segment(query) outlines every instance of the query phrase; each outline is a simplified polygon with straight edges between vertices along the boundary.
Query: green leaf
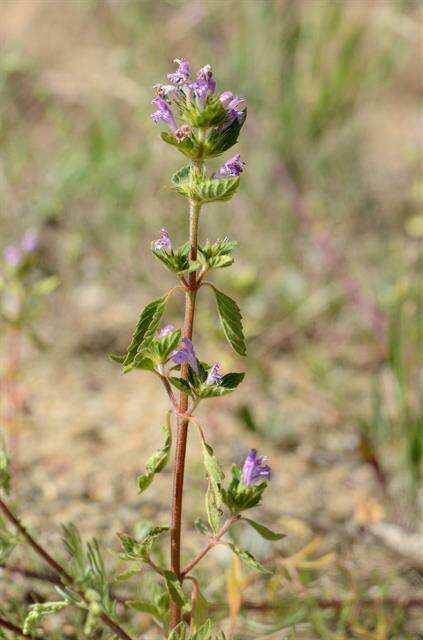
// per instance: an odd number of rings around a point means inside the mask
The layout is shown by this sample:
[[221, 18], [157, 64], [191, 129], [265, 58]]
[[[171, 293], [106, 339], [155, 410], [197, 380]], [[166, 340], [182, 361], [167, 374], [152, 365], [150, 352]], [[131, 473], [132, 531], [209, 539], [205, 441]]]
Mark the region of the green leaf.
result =
[[267, 540], [272, 541], [276, 541], [286, 537], [285, 534], [273, 532], [273, 531], [263, 525], [256, 522], [248, 518], [243, 517], [243, 520], [247, 522], [251, 527], [257, 531], [261, 537]]
[[203, 459], [206, 470], [210, 481], [218, 486], [222, 482], [225, 476], [220, 464], [217, 459], [211, 446], [202, 438], [202, 447]]
[[206, 494], [206, 498], [205, 503], [206, 507], [206, 511], [209, 523], [213, 533], [217, 533], [220, 527], [220, 524], [222, 512], [221, 508], [222, 500], [220, 490], [210, 481], [208, 487]]
[[187, 164], [172, 176], [171, 180], [173, 187], [178, 187], [182, 184], [190, 181], [191, 177], [191, 164]]
[[188, 395], [192, 397], [194, 397], [194, 392], [188, 382], [182, 378], [170, 376], [169, 378], [169, 382], [179, 390]]
[[145, 560], [148, 556], [156, 539], [171, 528], [167, 525], [152, 526], [148, 529], [146, 535], [140, 541], [125, 533], [119, 533], [118, 536], [121, 542], [123, 550], [122, 558], [126, 560], [135, 561]]
[[211, 620], [209, 619], [191, 636], [191, 640], [211, 640], [212, 628]]
[[232, 392], [242, 381], [245, 377], [245, 373], [239, 372], [233, 372], [223, 376], [220, 384], [211, 384], [203, 383], [198, 391], [198, 397], [203, 398], [222, 396]]
[[10, 488], [10, 476], [9, 469], [10, 459], [8, 454], [6, 448], [3, 438], [0, 438], [0, 489], [4, 491], [8, 495]]
[[187, 598], [183, 590], [180, 582], [177, 577], [172, 571], [168, 570], [163, 570], [162, 574], [165, 579], [169, 594], [171, 598], [179, 607], [183, 607], [187, 602]]
[[156, 617], [158, 613], [156, 605], [145, 601], [135, 600], [133, 601], [128, 601], [127, 604], [134, 610], [149, 614]]
[[222, 499], [221, 492], [221, 483], [224, 478], [224, 473], [220, 464], [214, 454], [212, 447], [206, 442], [201, 432], [203, 460], [209, 480], [209, 484], [206, 494], [206, 510], [209, 523], [214, 533], [218, 531], [220, 524]]
[[137, 354], [133, 364], [136, 364], [139, 357], [146, 357], [156, 364], [164, 364], [168, 359], [170, 354], [176, 347], [180, 341], [181, 335], [181, 331], [180, 329], [172, 331], [160, 337], [155, 338], [151, 341], [149, 346], [140, 354]]
[[243, 118], [235, 118], [231, 124], [222, 131], [220, 128], [213, 129], [207, 138], [205, 145], [205, 155], [210, 158], [218, 156], [226, 151], [236, 144], [241, 129], [246, 119], [247, 112], [245, 109]]
[[164, 141], [172, 146], [176, 147], [181, 153], [190, 158], [194, 159], [198, 158], [201, 152], [201, 146], [196, 139], [192, 137], [183, 139], [184, 140], [178, 141], [172, 134], [165, 132], [161, 132], [161, 136]]
[[197, 179], [192, 185], [189, 191], [189, 197], [196, 201], [204, 203], [216, 202], [229, 200], [236, 192], [239, 186], [240, 181], [240, 177], [230, 177], [226, 178]]
[[42, 617], [56, 613], [67, 607], [69, 603], [66, 601], [58, 601], [56, 602], [48, 602], [40, 603], [30, 606], [29, 611], [23, 625], [23, 633], [34, 637], [37, 631], [37, 627]]
[[186, 640], [187, 636], [186, 637], [187, 629], [187, 628], [184, 622], [182, 622], [179, 624], [173, 629], [168, 637], [168, 640]]
[[266, 573], [272, 573], [258, 562], [250, 552], [244, 549], [242, 549], [233, 543], [229, 542], [225, 544], [227, 544], [232, 550], [244, 563], [253, 568], [261, 572]]
[[124, 370], [129, 370], [138, 352], [142, 351], [153, 338], [164, 312], [166, 304], [167, 297], [165, 296], [152, 301], [145, 307], [140, 316], [138, 321], [123, 363]]
[[170, 417], [168, 416], [167, 422], [162, 428], [164, 435], [164, 442], [161, 448], [156, 451], [148, 460], [146, 464], [146, 473], [138, 477], [138, 490], [140, 494], [147, 489], [153, 481], [154, 475], [161, 472], [168, 462], [172, 441], [172, 434], [170, 422]]
[[243, 356], [246, 356], [246, 347], [242, 324], [242, 317], [238, 306], [236, 302], [228, 296], [219, 290], [214, 285], [210, 285], [214, 292], [216, 300], [218, 312], [222, 327], [229, 344], [233, 347], [234, 351]]
[[137, 567], [137, 568], [126, 571], [116, 576], [116, 581], [123, 582], [128, 580], [132, 577], [139, 574], [141, 567]]

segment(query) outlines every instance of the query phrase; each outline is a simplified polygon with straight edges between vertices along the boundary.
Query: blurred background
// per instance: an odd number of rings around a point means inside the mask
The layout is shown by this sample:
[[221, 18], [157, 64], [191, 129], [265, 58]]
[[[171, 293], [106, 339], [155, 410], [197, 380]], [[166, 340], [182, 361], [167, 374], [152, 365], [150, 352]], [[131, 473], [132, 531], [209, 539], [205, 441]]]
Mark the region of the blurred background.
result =
[[[208, 598], [223, 603], [218, 613], [224, 629], [232, 628], [234, 638], [423, 639], [421, 610], [407, 600], [423, 601], [422, 473], [423, 469], [422, 359], [423, 113], [421, 104], [423, 4], [415, 0], [4, 0], [0, 1], [0, 248], [15, 243], [28, 228], [39, 231], [43, 272], [58, 275], [61, 284], [44, 302], [31, 336], [21, 336], [17, 382], [20, 391], [19, 420], [7, 420], [10, 432], [19, 430], [15, 492], [24, 518], [51, 544], [60, 547], [60, 524], [73, 519], [84, 534], [115, 544], [115, 532], [149, 519], [168, 521], [170, 474], [160, 477], [160, 490], [137, 497], [135, 478], [157, 440], [166, 405], [161, 388], [142, 371], [123, 377], [106, 353], [124, 351], [141, 308], [173, 282], [150, 254], [150, 243], [165, 225], [177, 245], [187, 238], [185, 201], [169, 189], [169, 177], [184, 164], [184, 158], [161, 141], [159, 128], [150, 121], [152, 86], [173, 69], [172, 58], [187, 57], [195, 68], [211, 62], [219, 91], [231, 90], [247, 99], [248, 117], [237, 148], [247, 164], [239, 193], [231, 202], [206, 206], [201, 219], [201, 239], [228, 236], [239, 241], [234, 268], [215, 273], [216, 282], [241, 303], [249, 346], [247, 361], [234, 360], [223, 339], [211, 300], [201, 294], [195, 339], [202, 358], [247, 371], [246, 381], [234, 396], [209, 402], [200, 412], [211, 442], [227, 468], [254, 446], [270, 457], [274, 475], [259, 517], [288, 536], [271, 548], [245, 531], [243, 542], [262, 559], [270, 556], [278, 568], [276, 577], [261, 588], [222, 552], [211, 559]], [[188, 527], [202, 511], [201, 463], [196, 438], [191, 438], [186, 503]], [[31, 585], [16, 573], [16, 591], [32, 602], [44, 596], [44, 584]], [[2, 324], [1, 354], [3, 375], [9, 369], [10, 331]], [[134, 623], [156, 638], [147, 616], [133, 612]], [[168, 318], [178, 325], [182, 301], [174, 301]], [[0, 603], [7, 611], [11, 597], [2, 579]], [[197, 549], [200, 542], [188, 533], [184, 539], [186, 552]], [[70, 620], [57, 638], [76, 638]], [[2, 395], [3, 414], [10, 412], [10, 399]]]

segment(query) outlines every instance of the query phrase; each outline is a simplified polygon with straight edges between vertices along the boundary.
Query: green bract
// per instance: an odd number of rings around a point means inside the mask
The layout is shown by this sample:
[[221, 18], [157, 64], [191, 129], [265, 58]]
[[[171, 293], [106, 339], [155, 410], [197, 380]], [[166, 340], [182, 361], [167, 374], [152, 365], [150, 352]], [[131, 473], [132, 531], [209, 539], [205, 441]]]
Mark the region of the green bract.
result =
[[261, 499], [263, 492], [267, 486], [267, 482], [263, 481], [255, 485], [248, 486], [243, 483], [241, 471], [237, 465], [232, 465], [231, 472], [232, 476], [231, 481], [227, 489], [222, 487], [222, 497], [224, 502], [233, 514], [237, 514], [243, 511], [254, 507], [258, 505]]
[[239, 185], [240, 177], [207, 178], [204, 171], [198, 172], [188, 164], [172, 176], [172, 184], [176, 191], [185, 197], [195, 202], [202, 203], [208, 203], [229, 200], [235, 193]]

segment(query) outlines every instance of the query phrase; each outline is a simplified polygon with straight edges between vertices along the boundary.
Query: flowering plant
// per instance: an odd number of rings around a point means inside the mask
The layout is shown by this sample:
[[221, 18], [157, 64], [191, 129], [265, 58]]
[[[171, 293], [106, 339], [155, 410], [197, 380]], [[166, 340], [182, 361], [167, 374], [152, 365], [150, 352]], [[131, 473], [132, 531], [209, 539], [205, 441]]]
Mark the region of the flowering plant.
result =
[[[194, 318], [198, 291], [202, 288], [210, 290], [214, 296], [222, 330], [229, 344], [238, 355], [246, 356], [246, 348], [241, 315], [238, 304], [204, 277], [215, 269], [230, 267], [233, 262], [232, 252], [237, 243], [226, 238], [199, 244], [199, 214], [205, 204], [230, 199], [238, 189], [244, 165], [238, 153], [223, 163], [215, 173], [208, 174], [205, 162], [227, 151], [235, 144], [246, 118], [245, 101], [228, 91], [218, 94], [210, 65], [204, 66], [192, 77], [188, 60], [176, 59], [177, 71], [168, 74], [169, 84], [156, 84], [155, 110], [151, 117], [155, 123], [163, 122], [168, 129], [161, 134], [163, 140], [189, 158], [189, 163], [172, 176], [173, 189], [189, 201], [189, 240], [181, 246], [175, 247], [166, 229], [161, 229], [159, 237], [151, 244], [152, 253], [177, 279], [177, 285], [151, 302], [142, 310], [126, 353], [110, 357], [122, 366], [123, 373], [139, 370], [153, 374], [163, 386], [170, 401], [170, 410], [163, 428], [164, 440], [161, 446], [147, 461], [145, 471], [138, 479], [138, 491], [144, 493], [169, 462], [174, 430], [176, 438], [173, 472], [171, 524], [148, 527], [141, 535], [119, 534], [122, 547], [121, 558], [129, 564], [129, 570], [119, 578], [125, 580], [138, 574], [144, 566], [156, 573], [163, 584], [149, 602], [137, 599], [130, 601], [131, 608], [151, 614], [170, 640], [211, 640], [213, 636], [212, 622], [207, 616], [207, 604], [194, 571], [202, 559], [218, 544], [223, 544], [254, 570], [270, 573], [251, 553], [235, 544], [231, 528], [244, 521], [266, 540], [278, 540], [283, 536], [243, 515], [259, 503], [271, 474], [266, 458], [251, 448], [242, 467], [233, 464], [229, 483], [225, 484], [225, 473], [206, 437], [204, 428], [193, 414], [202, 401], [232, 393], [245, 378], [242, 372], [221, 372], [219, 363], [208, 364], [199, 358], [193, 339]], [[24, 625], [24, 633], [32, 633], [42, 616], [74, 603], [86, 610], [85, 632], [89, 633], [102, 621], [120, 638], [131, 640], [131, 636], [117, 623], [115, 603], [112, 598], [98, 545], [94, 543], [85, 551], [75, 528], [71, 525], [65, 529], [65, 542], [71, 558], [70, 569], [66, 569], [44, 552], [43, 556], [61, 580], [61, 600], [32, 607]], [[198, 521], [196, 529], [207, 537], [207, 542], [194, 558], [182, 565], [181, 557], [182, 505], [188, 430], [191, 424], [198, 429], [208, 484], [205, 501], [208, 522]], [[168, 300], [178, 291], [184, 292], [185, 310], [182, 328], [162, 323]], [[159, 538], [170, 533], [170, 568], [163, 567], [157, 545]], [[34, 548], [34, 541], [25, 528], [13, 517], [20, 532]], [[188, 599], [186, 589], [187, 581], [193, 584], [192, 599]], [[1, 500], [0, 507], [10, 520], [10, 510]]]

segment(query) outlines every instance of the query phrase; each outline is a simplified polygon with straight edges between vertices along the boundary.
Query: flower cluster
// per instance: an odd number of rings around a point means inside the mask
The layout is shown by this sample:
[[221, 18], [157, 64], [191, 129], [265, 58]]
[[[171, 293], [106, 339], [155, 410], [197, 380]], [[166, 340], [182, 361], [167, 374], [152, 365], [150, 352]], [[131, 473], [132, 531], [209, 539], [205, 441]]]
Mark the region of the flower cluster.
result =
[[[216, 85], [211, 66], [207, 64], [199, 69], [193, 78], [191, 74], [190, 63], [184, 58], [176, 58], [178, 68], [167, 76], [169, 83], [153, 85], [157, 93], [152, 102], [156, 108], [151, 117], [155, 123], [164, 122], [169, 128], [172, 134], [169, 140], [168, 134], [162, 134], [163, 139], [173, 144], [177, 144], [186, 141], [190, 147], [181, 147], [181, 151], [192, 157], [213, 157], [228, 149], [236, 142], [239, 131], [246, 119], [245, 100], [227, 90], [216, 96]], [[239, 175], [244, 168], [238, 154], [220, 168], [213, 178], [220, 178]], [[233, 129], [232, 135], [226, 135], [230, 127]], [[177, 119], [182, 121], [179, 125]]]
[[39, 244], [37, 232], [28, 230], [23, 236], [19, 245], [8, 245], [4, 251], [4, 260], [9, 267], [17, 267], [23, 262], [26, 257], [35, 252]]

